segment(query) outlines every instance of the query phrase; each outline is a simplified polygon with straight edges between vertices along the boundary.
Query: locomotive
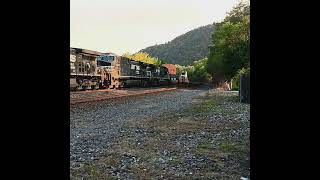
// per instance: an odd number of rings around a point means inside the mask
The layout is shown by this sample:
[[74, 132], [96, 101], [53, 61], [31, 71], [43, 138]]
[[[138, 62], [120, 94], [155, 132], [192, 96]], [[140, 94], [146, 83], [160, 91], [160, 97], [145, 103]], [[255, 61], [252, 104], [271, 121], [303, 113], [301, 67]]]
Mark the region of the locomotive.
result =
[[97, 57], [102, 54], [101, 53], [93, 51], [75, 48], [71, 48], [70, 51], [70, 87], [71, 89], [75, 89], [80, 88], [85, 89], [89, 88], [94, 89], [98, 89], [101, 79], [101, 75], [98, 74], [98, 70], [96, 61], [96, 57]]
[[70, 88], [73, 89], [115, 89], [125, 87], [145, 87], [165, 85], [169, 85], [171, 79], [167, 67], [163, 66], [158, 66], [142, 62], [135, 61], [131, 59], [111, 53], [102, 53], [94, 51], [76, 48], [70, 48], [70, 68], [71, 72], [70, 77]]

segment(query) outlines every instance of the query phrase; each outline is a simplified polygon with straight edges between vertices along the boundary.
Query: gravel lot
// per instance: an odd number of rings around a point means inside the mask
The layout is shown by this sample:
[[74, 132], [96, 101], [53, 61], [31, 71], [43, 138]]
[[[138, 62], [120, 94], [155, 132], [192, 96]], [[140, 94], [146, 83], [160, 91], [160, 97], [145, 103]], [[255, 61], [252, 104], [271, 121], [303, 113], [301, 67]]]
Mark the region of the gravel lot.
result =
[[91, 160], [98, 159], [103, 153], [109, 147], [113, 140], [119, 138], [119, 129], [126, 121], [131, 120], [140, 119], [144, 117], [150, 117], [150, 118], [158, 116], [164, 113], [170, 113], [188, 105], [192, 98], [200, 93], [204, 92], [206, 90], [179, 90], [172, 92], [165, 92], [158, 94], [141, 96], [139, 97], [133, 97], [117, 100], [93, 103], [81, 104], [72, 108], [70, 111], [70, 125], [71, 129], [70, 140], [71, 141], [70, 148], [71, 169], [74, 168], [81, 167], [83, 163]]
[[206, 89], [181, 89], [175, 91], [116, 100], [112, 102], [104, 102], [81, 104], [71, 109], [70, 159], [71, 163], [71, 179], [240, 179], [240, 177], [249, 177], [250, 164], [249, 151], [250, 118], [249, 113], [250, 105], [238, 103], [237, 92], [219, 92]]

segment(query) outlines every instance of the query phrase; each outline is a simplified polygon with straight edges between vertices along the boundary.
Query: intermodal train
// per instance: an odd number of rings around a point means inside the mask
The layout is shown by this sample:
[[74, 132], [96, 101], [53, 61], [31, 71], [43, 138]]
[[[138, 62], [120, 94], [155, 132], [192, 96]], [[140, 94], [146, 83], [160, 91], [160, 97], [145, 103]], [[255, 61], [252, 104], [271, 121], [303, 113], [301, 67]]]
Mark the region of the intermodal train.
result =
[[172, 84], [176, 82], [176, 77], [171, 74], [166, 66], [158, 66], [151, 64], [135, 61], [131, 59], [111, 53], [102, 53], [95, 51], [77, 48], [70, 48], [70, 88], [73, 89], [115, 89], [123, 87], [146, 87]]

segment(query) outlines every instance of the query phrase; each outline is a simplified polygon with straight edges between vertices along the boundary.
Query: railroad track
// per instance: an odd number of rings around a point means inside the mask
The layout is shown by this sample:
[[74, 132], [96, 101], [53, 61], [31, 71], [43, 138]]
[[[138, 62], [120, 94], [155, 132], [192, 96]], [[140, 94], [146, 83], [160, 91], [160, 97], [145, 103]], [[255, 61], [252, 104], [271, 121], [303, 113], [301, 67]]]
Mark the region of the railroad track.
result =
[[101, 90], [91, 91], [77, 92], [72, 94], [79, 95], [79, 97], [71, 97], [70, 100], [70, 105], [74, 105], [76, 104], [89, 102], [100, 101], [115, 99], [133, 96], [139, 96], [147, 94], [152, 94], [169, 91], [177, 90], [178, 89], [176, 87], [172, 88], [159, 88], [155, 89], [139, 90], [135, 89], [131, 90]]

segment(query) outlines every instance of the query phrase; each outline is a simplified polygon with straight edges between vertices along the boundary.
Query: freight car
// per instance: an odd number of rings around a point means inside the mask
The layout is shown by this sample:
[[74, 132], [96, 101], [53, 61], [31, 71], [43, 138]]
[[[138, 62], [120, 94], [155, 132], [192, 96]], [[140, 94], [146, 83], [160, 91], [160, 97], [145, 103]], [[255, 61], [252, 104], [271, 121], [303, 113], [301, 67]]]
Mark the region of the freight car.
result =
[[177, 84], [178, 82], [178, 80], [176, 70], [176, 66], [173, 64], [163, 64], [164, 67], [168, 68], [169, 75], [170, 79], [170, 84]]

